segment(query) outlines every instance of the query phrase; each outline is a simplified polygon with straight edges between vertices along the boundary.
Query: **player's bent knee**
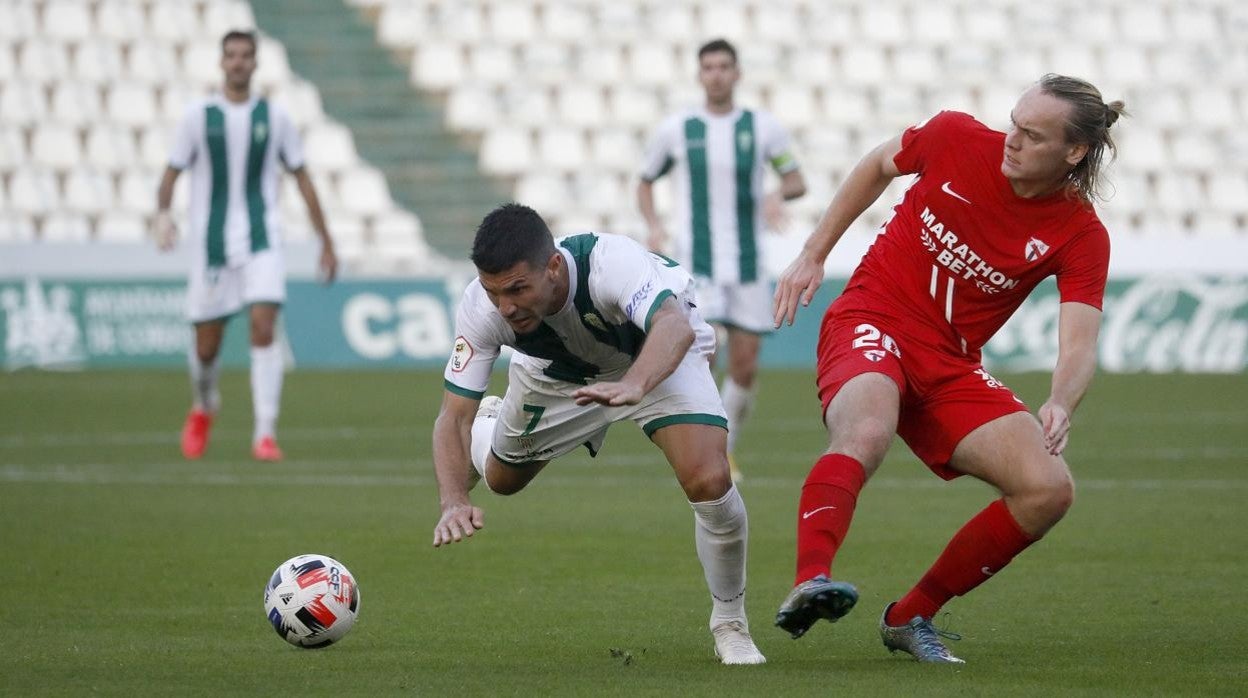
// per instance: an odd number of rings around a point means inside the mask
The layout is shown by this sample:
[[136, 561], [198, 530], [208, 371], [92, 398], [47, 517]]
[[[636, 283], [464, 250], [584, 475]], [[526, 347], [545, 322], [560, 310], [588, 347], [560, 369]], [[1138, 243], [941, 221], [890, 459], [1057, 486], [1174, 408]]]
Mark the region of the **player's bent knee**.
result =
[[687, 497], [690, 501], [711, 501], [721, 498], [728, 492], [732, 485], [731, 475], [725, 460], [722, 468], [716, 467], [709, 467], [701, 468], [692, 476], [681, 482]]
[[831, 452], [844, 453], [860, 461], [865, 466], [869, 464], [876, 464], [883, 459], [891, 443], [895, 428], [893, 424], [887, 420], [871, 417], [862, 417], [843, 428], [834, 425], [830, 426], [831, 433], [830, 446]]

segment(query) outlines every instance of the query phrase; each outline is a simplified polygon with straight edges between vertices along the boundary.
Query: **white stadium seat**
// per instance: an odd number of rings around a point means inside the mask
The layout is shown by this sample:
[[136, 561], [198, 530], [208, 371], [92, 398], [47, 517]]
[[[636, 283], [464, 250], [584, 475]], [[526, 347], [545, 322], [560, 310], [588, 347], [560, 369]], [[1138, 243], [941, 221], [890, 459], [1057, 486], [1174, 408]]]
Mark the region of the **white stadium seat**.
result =
[[[7, 206], [0, 206], [0, 243], [27, 243], [33, 241], [36, 235], [36, 229], [33, 219], [27, 215], [10, 210]], [[0, 193], [0, 202], [5, 198]]]
[[630, 129], [615, 127], [596, 129], [591, 133], [591, 157], [595, 166], [610, 171], [631, 173], [639, 169], [642, 161], [643, 146]]
[[888, 60], [882, 48], [871, 44], [861, 44], [844, 47], [840, 54], [840, 59], [842, 78], [847, 84], [861, 86], [873, 86], [878, 85], [886, 81], [890, 71]]
[[879, 46], [897, 46], [909, 44], [910, 28], [900, 5], [883, 2], [863, 4], [859, 9], [859, 21], [860, 39], [867, 43]]
[[106, 100], [106, 111], [109, 119], [116, 123], [128, 126], [144, 126], [156, 120], [156, 102], [151, 88], [145, 85], [121, 82], [113, 85], [109, 91]]
[[1208, 194], [1209, 204], [1213, 210], [1222, 212], [1244, 214], [1248, 208], [1248, 173], [1241, 172], [1215, 172], [1210, 175], [1208, 185], [1209, 190]]
[[546, 171], [539, 171], [520, 177], [515, 188], [515, 197], [516, 201], [532, 207], [544, 216], [556, 214], [570, 207], [573, 202], [573, 195], [566, 179], [563, 175]]
[[449, 128], [461, 132], [478, 133], [501, 121], [499, 104], [492, 89], [480, 85], [466, 84], [455, 87], [448, 97], [445, 113], [446, 123]]
[[671, 2], [659, 4], [649, 8], [649, 29], [648, 33], [659, 39], [663, 39], [665, 44], [672, 41], [683, 41], [688, 37], [703, 34], [695, 25], [694, 8], [688, 3]]
[[627, 74], [635, 83], [643, 85], [664, 85], [676, 80], [678, 76], [687, 75], [691, 76], [693, 72], [692, 66], [683, 72], [677, 68], [673, 52], [669, 44], [651, 41], [634, 43], [630, 48], [627, 59]]
[[508, 124], [519, 126], [538, 126], [549, 123], [554, 117], [555, 111], [549, 90], [541, 88], [533, 88], [513, 85], [504, 89], [500, 97], [500, 106]]
[[95, 23], [95, 33], [103, 38], [121, 42], [129, 42], [138, 38], [150, 35], [143, 3], [138, 0], [100, 0], [96, 8]]
[[297, 78], [272, 91], [270, 100], [285, 107], [293, 123], [298, 127], [302, 128], [325, 119], [321, 97], [319, 92], [314, 85], [304, 80]]
[[608, 95], [608, 109], [613, 121], [620, 125], [650, 129], [656, 126], [662, 116], [659, 98], [654, 90], [625, 85], [617, 85], [610, 88]]
[[[129, 243], [133, 244], [146, 243], [149, 239], [148, 224], [145, 217], [139, 213], [116, 211], [110, 211], [99, 218], [96, 225], [96, 240], [117, 243]], [[184, 240], [187, 233], [184, 222], [179, 225], [179, 230]]]
[[33, 163], [38, 166], [58, 171], [65, 171], [75, 166], [81, 158], [78, 129], [58, 124], [45, 123], [34, 130], [31, 142], [31, 154]]
[[42, 31], [47, 37], [66, 42], [77, 42], [86, 39], [92, 33], [92, 24], [90, 8], [87, 4], [78, 0], [50, 0], [43, 6]]
[[125, 71], [120, 45], [116, 41], [94, 37], [78, 44], [74, 51], [71, 70], [72, 78], [79, 81], [99, 85], [106, 85], [121, 78]]
[[592, 35], [593, 31], [593, 22], [588, 8], [572, 2], [545, 3], [541, 17], [542, 25], [541, 34], [546, 37], [558, 41], [571, 43]]
[[137, 157], [133, 132], [131, 128], [108, 124], [96, 124], [89, 129], [86, 136], [85, 151], [85, 165], [109, 171], [117, 171], [133, 165]]
[[[150, 84], [159, 84], [173, 81], [183, 75], [179, 69], [175, 50], [171, 44], [146, 39], [137, 41], [131, 45], [127, 57], [127, 70], [126, 81], [135, 81]], [[215, 66], [219, 60], [219, 51], [214, 54], [213, 65]], [[218, 80], [221, 70], [217, 68]]]
[[701, 35], [708, 37], [721, 37], [736, 42], [748, 40], [751, 36], [751, 24], [743, 6], [735, 3], [708, 3], [701, 6]]
[[383, 5], [377, 24], [377, 38], [382, 45], [395, 48], [408, 49], [415, 48], [423, 37], [430, 31], [430, 23], [425, 6], [393, 2]]
[[118, 183], [118, 208], [138, 214], [147, 214], [155, 209], [156, 193], [160, 178], [160, 174], [153, 170], [131, 169], [123, 173]]
[[481, 44], [487, 36], [481, 5], [477, 3], [463, 2], [438, 2], [430, 5], [431, 17], [431, 28], [430, 35], [444, 38], [460, 44], [475, 45]]
[[486, 132], [480, 150], [480, 164], [483, 170], [490, 174], [507, 176], [520, 174], [534, 163], [534, 150], [531, 135], [528, 129], [501, 125]]
[[538, 135], [538, 156], [540, 161], [549, 167], [565, 171], [574, 171], [584, 166], [588, 159], [585, 137], [581, 130], [568, 127], [561, 126], [542, 129]]
[[57, 41], [43, 40], [32, 38], [19, 45], [17, 56], [17, 68], [23, 80], [45, 84], [65, 79], [70, 75], [70, 63], [66, 45]]
[[607, 120], [607, 108], [602, 88], [594, 85], [568, 84], [558, 90], [556, 98], [557, 111], [561, 122], [572, 126], [585, 127], [594, 127], [602, 125]]
[[[113, 188], [113, 178], [104, 172], [85, 169], [78, 169], [69, 173], [65, 181], [64, 204], [69, 210], [89, 215], [98, 215], [108, 210], [115, 205], [116, 197]], [[155, 200], [155, 191], [152, 194], [153, 208]]]
[[46, 119], [48, 112], [46, 93], [43, 87], [34, 83], [20, 82], [12, 82], [0, 87], [0, 123], [9, 126], [28, 126]]
[[102, 118], [103, 112], [100, 89], [97, 85], [72, 82], [60, 82], [52, 90], [50, 115], [53, 121], [76, 126], [85, 126], [96, 122]]
[[519, 47], [520, 57], [519, 61], [520, 69], [526, 80], [543, 85], [555, 85], [569, 82], [576, 71], [573, 62], [570, 47], [564, 44], [545, 42], [535, 42]]
[[756, 6], [753, 15], [753, 30], [758, 40], [767, 44], [785, 46], [795, 46], [799, 44], [799, 40], [803, 33], [803, 29], [796, 5], [783, 4], [772, 7], [764, 6]]
[[500, 41], [506, 44], [522, 44], [538, 38], [538, 24], [531, 4], [520, 0], [497, 0], [489, 4], [487, 28], [492, 41]]
[[223, 80], [223, 73], [220, 67], [221, 53], [221, 47], [217, 41], [204, 40], [193, 42], [187, 45], [182, 54], [181, 72], [185, 81], [198, 88], [205, 87], [219, 87]]
[[393, 205], [385, 177], [373, 167], [358, 167], [339, 173], [337, 186], [338, 196], [344, 207], [349, 212], [363, 215], [389, 208]]
[[501, 85], [511, 83], [516, 78], [518, 61], [514, 48], [506, 45], [491, 44], [483, 46], [471, 47], [468, 52], [468, 75], [470, 80], [484, 84]]
[[79, 214], [58, 211], [44, 218], [40, 228], [40, 237], [43, 241], [66, 243], [82, 243], [89, 242], [91, 238], [91, 226], [87, 218]]
[[618, 85], [626, 82], [626, 68], [621, 49], [610, 45], [604, 45], [586, 48], [582, 50], [576, 62], [576, 70], [575, 79], [580, 82], [589, 82], [611, 86]]
[[166, 2], [154, 2], [150, 8], [150, 31], [152, 36], [162, 41], [173, 43], [183, 43], [189, 40], [197, 38], [201, 32], [195, 5], [188, 2]]
[[26, 2], [2, 2], [0, 6], [0, 37], [12, 40], [23, 40], [37, 34], [38, 26], [34, 3]]
[[429, 41], [421, 44], [413, 56], [411, 68], [411, 77], [413, 84], [424, 89], [443, 90], [453, 87], [465, 79], [466, 75], [464, 52], [459, 43]]
[[153, 125], [142, 130], [139, 135], [139, 161], [143, 167], [155, 170], [163, 170], [169, 163], [170, 159], [171, 145], [174, 135], [174, 131], [161, 125]]
[[289, 81], [292, 77], [287, 52], [281, 43], [263, 35], [258, 38], [257, 59], [257, 67], [253, 77], [256, 85], [262, 89], [266, 90]]
[[8, 191], [9, 206], [15, 211], [25, 214], [34, 215], [46, 214], [56, 210], [60, 203], [60, 197], [55, 176], [50, 171], [25, 168], [15, 172], [9, 180]]
[[589, 170], [576, 174], [572, 180], [572, 200], [576, 208], [602, 215], [609, 214], [619, 209], [622, 204], [626, 205], [631, 203], [633, 199], [626, 190], [623, 179], [617, 175]]
[[769, 102], [770, 111], [781, 119], [787, 128], [799, 128], [814, 124], [821, 118], [815, 94], [812, 89], [803, 85], [783, 84], [773, 88]]
[[420, 241], [423, 236], [423, 230], [419, 218], [409, 212], [398, 209], [391, 208], [375, 216], [372, 221], [371, 228], [373, 239], [376, 243], [387, 244], [398, 241]]
[[199, 35], [219, 39], [232, 30], [254, 31], [256, 27], [256, 21], [250, 4], [244, 0], [216, 0], [204, 4], [202, 29]]
[[310, 127], [304, 138], [304, 153], [309, 166], [315, 170], [331, 171], [348, 169], [355, 166], [358, 161], [353, 137], [349, 129], [339, 124], [328, 122]]
[[24, 166], [27, 162], [28, 154], [23, 132], [14, 125], [10, 125], [4, 120], [0, 118], [0, 173], [13, 170], [20, 166]]

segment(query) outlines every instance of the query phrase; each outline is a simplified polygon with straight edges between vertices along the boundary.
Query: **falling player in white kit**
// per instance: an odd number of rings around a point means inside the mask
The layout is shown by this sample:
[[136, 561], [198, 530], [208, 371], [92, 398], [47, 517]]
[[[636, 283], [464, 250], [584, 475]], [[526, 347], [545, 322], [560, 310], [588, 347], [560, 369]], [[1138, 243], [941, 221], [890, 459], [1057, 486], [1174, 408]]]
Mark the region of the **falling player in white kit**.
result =
[[338, 264], [311, 179], [306, 172], [299, 134], [283, 108], [251, 93], [250, 80], [256, 66], [256, 36], [251, 32], [231, 31], [222, 40], [223, 92], [189, 106], [178, 129], [169, 164], [160, 183], [154, 227], [159, 247], [171, 250], [177, 234], [170, 212], [174, 185], [181, 171], [189, 168], [192, 176], [189, 238], [192, 253], [188, 287], [188, 317], [195, 329], [195, 342], [188, 355], [194, 403], [183, 427], [181, 444], [184, 456], [192, 460], [204, 454], [213, 418], [221, 404], [217, 384], [217, 358], [228, 318], [250, 307], [251, 381], [255, 426], [251, 452], [257, 460], [276, 461], [283, 457], [275, 436], [283, 374], [282, 348], [274, 339], [274, 325], [285, 296], [285, 271], [281, 248], [281, 223], [277, 201], [280, 166], [293, 173], [322, 246], [320, 270], [325, 282], [332, 281]]
[[[529, 207], [511, 203], [493, 210], [478, 227], [471, 257], [480, 275], [467, 286], [457, 313], [455, 346], [445, 371], [445, 397], [433, 431], [433, 455], [442, 513], [434, 532], [433, 546], [459, 542], [483, 527], [483, 511], [471, 503], [468, 493], [480, 478], [494, 493], [508, 495], [520, 491], [552, 460], [583, 445], [595, 456], [612, 422], [631, 420], [664, 452], [694, 510], [696, 547], [713, 600], [710, 624], [717, 656], [726, 664], [758, 664], [766, 661], [749, 636], [744, 606], [747, 523], [746, 507], [730, 477], [726, 455], [726, 419], [709, 366], [715, 336], [694, 307], [692, 278], [671, 260], [649, 253], [628, 237], [589, 233], [554, 239], [542, 218]], [[505, 398], [484, 397], [491, 370], [503, 346], [514, 348]]]
[[[637, 191], [638, 206], [649, 227], [649, 248], [662, 253], [670, 240], [655, 207], [652, 184], [670, 171], [675, 170], [677, 235], [672, 239], [673, 257], [695, 275], [701, 308], [707, 321], [726, 328], [727, 364], [721, 391], [729, 422], [728, 451], [734, 481], [741, 477], [734, 454], [736, 440], [753, 406], [761, 338], [772, 331], [771, 286], [766, 276], [759, 237], [765, 221], [781, 217], [782, 202], [805, 194], [805, 184], [797, 162], [791, 153], [789, 136], [777, 120], [767, 111], [742, 108], [734, 103], [733, 90], [740, 77], [735, 47], [720, 38], [700, 47], [698, 78], [705, 92], [705, 105], [671, 114], [659, 125], [647, 148]], [[781, 178], [779, 191], [764, 196], [764, 181], [769, 165]]]

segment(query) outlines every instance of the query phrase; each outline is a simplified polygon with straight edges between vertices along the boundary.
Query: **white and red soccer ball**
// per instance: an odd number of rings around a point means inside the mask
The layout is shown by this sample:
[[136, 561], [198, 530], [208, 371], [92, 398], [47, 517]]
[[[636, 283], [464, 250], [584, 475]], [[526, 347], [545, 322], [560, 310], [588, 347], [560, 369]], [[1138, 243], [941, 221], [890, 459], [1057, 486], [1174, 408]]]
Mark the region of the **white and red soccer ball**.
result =
[[265, 588], [264, 601], [266, 615], [279, 636], [291, 644], [305, 648], [319, 648], [328, 646], [344, 637], [354, 624], [359, 611], [359, 590], [354, 577], [342, 563], [324, 555], [308, 554], [291, 558], [277, 568]]

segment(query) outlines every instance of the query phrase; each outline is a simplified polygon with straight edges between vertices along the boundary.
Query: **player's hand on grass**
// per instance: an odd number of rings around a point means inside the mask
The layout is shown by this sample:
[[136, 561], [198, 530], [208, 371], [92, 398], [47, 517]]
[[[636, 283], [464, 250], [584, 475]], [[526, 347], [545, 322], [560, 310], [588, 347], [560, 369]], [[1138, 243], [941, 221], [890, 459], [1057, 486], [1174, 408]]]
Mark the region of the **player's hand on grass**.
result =
[[778, 329], [784, 323], [793, 324], [799, 302], [804, 307], [809, 305], [822, 282], [824, 274], [823, 265], [802, 254], [797, 257], [782, 274], [777, 284], [773, 303], [774, 327]]
[[434, 532], [433, 543], [434, 547], [461, 541], [472, 536], [476, 530], [483, 528], [483, 513], [481, 509], [465, 502], [466, 503], [449, 505], [443, 512]]
[[1052, 402], [1047, 402], [1037, 411], [1042, 427], [1046, 449], [1052, 455], [1056, 456], [1062, 453], [1067, 444], [1071, 425], [1068, 411], [1063, 407]]
[[177, 238], [177, 228], [172, 216], [169, 211], [158, 211], [154, 217], [152, 227], [154, 236], [158, 249], [163, 252], [171, 250], [176, 242]]
[[618, 382], [600, 382], [580, 388], [573, 393], [576, 404], [582, 406], [592, 403], [597, 403], [609, 406], [617, 406], [638, 404], [644, 396], [644, 392], [641, 386], [626, 382], [620, 381]]

